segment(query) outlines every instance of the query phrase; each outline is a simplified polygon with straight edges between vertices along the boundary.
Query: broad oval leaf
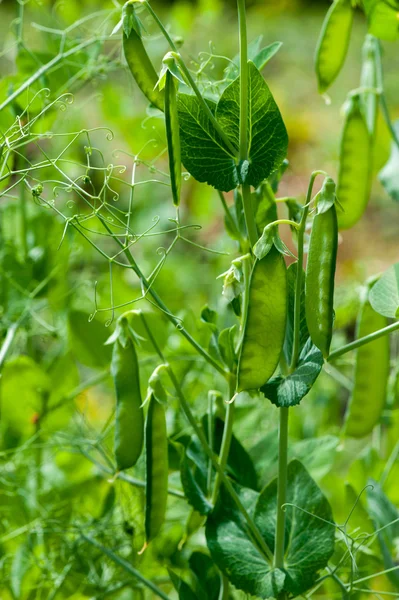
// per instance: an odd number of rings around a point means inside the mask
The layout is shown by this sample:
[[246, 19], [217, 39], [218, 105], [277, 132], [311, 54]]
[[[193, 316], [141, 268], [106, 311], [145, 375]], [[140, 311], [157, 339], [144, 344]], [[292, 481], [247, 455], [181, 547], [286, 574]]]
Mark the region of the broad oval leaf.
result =
[[297, 405], [309, 392], [321, 372], [324, 362], [322, 354], [309, 338], [307, 342], [303, 348], [299, 358], [298, 365], [294, 372], [286, 377], [279, 376], [274, 378], [261, 388], [262, 393], [274, 404], [279, 407], [287, 407]]
[[[182, 162], [191, 175], [200, 182], [205, 182], [219, 190], [227, 192], [236, 188], [239, 184], [244, 182], [256, 187], [280, 166], [286, 156], [288, 137], [280, 112], [268, 87], [257, 67], [249, 61], [248, 116], [249, 154], [247, 165], [238, 165], [238, 159], [230, 151], [196, 97], [185, 94], [178, 94], [178, 112], [180, 125]], [[211, 111], [238, 153], [240, 110], [240, 78], [238, 77], [224, 91], [217, 105], [212, 101], [206, 100]]]
[[393, 318], [399, 318], [399, 263], [397, 263], [389, 268], [374, 285], [371, 290], [369, 296], [369, 300], [371, 305], [376, 312], [386, 317]]
[[[246, 525], [226, 492], [222, 490], [221, 499], [214, 511], [208, 518], [206, 529], [207, 542], [213, 559], [222, 571], [226, 574], [233, 585], [247, 593], [264, 598], [277, 597], [283, 589], [295, 597], [305, 592], [314, 584], [319, 570], [325, 567], [334, 550], [335, 529], [330, 505], [321, 491], [300, 462], [294, 459], [288, 466], [287, 503], [292, 506], [286, 506], [285, 545], [284, 569], [276, 569], [260, 551], [248, 535]], [[277, 495], [277, 479], [275, 479], [259, 494], [243, 488], [239, 492], [241, 501], [252, 518], [272, 553], [275, 542]]]
[[[285, 554], [284, 561], [286, 576], [284, 589], [295, 597], [305, 592], [314, 584], [318, 571], [326, 566], [334, 551], [335, 530], [331, 508], [327, 499], [301, 463], [297, 460], [292, 460], [288, 466], [288, 478], [287, 499], [285, 531]], [[275, 538], [277, 494], [277, 477], [261, 493], [255, 509], [255, 522], [270, 548], [274, 548]]]
[[[248, 66], [249, 76], [248, 99], [248, 125], [249, 163], [244, 182], [256, 187], [281, 165], [286, 155], [288, 143], [288, 135], [278, 107], [263, 77], [255, 65], [250, 60]], [[238, 147], [240, 115], [240, 77], [239, 77], [226, 88], [219, 101], [216, 112], [217, 119], [228, 136]], [[244, 179], [241, 174], [240, 179]]]

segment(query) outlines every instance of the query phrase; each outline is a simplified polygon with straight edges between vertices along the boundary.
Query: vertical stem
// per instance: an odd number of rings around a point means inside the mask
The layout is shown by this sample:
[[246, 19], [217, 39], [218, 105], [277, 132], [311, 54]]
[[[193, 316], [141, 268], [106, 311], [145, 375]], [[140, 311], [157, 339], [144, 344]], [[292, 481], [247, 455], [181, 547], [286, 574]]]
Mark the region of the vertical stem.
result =
[[25, 187], [25, 183], [24, 181], [20, 183], [19, 195], [19, 199], [20, 221], [20, 227], [21, 239], [23, 255], [23, 259], [26, 260], [28, 253], [27, 228], [26, 192]]
[[[286, 502], [287, 484], [288, 434], [289, 407], [280, 407], [279, 424], [279, 449], [278, 472], [277, 511], [276, 536], [274, 559], [275, 568], [284, 568], [285, 538], [285, 511], [283, 506]], [[292, 373], [296, 368], [299, 356], [300, 348], [300, 321], [304, 248], [304, 237], [306, 226], [306, 222], [309, 210], [309, 205], [311, 201], [314, 182], [320, 171], [314, 171], [311, 176], [307, 194], [306, 203], [304, 207], [300, 224], [298, 231], [298, 256], [296, 282], [294, 312], [294, 328], [292, 358], [289, 371]], [[279, 600], [284, 600], [287, 594], [283, 593]]]
[[230, 596], [229, 595], [229, 581], [227, 577], [223, 574], [221, 574], [221, 584], [219, 596], [218, 600], [228, 600]]
[[[229, 455], [232, 437], [235, 411], [235, 402], [231, 402], [227, 405], [226, 418], [224, 426], [222, 443], [220, 452], [219, 463], [223, 473], [225, 471]], [[216, 503], [222, 479], [221, 473], [217, 473], [212, 496], [212, 505]], [[230, 399], [234, 395], [236, 384], [236, 377], [231, 377], [229, 387]]]
[[284, 541], [285, 533], [285, 510], [283, 507], [286, 501], [287, 481], [287, 467], [288, 445], [288, 431], [289, 407], [283, 407], [279, 409], [280, 413], [279, 432], [279, 452], [278, 475], [277, 508], [277, 518], [274, 563], [276, 568], [284, 568], [284, 555], [285, 545]]
[[[240, 164], [248, 160], [248, 107], [249, 103], [248, 92], [249, 87], [248, 64], [247, 33], [246, 11], [245, 0], [237, 0], [239, 24], [240, 46], [240, 123], [239, 154]], [[250, 185], [243, 183], [242, 190], [243, 205], [248, 236], [252, 248], [257, 241], [258, 237], [256, 224], [253, 212], [252, 205]]]

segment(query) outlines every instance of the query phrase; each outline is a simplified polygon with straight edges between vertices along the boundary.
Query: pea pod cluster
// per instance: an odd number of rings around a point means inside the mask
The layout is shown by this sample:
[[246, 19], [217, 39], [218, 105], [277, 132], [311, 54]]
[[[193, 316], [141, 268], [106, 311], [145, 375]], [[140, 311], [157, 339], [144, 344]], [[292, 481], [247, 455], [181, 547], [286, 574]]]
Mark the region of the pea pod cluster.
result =
[[[344, 431], [346, 436], [361, 437], [368, 435], [379, 421], [386, 403], [387, 395], [387, 387], [390, 368], [390, 341], [388, 336], [383, 336], [357, 349], [354, 379], [354, 388], [348, 406], [345, 419]], [[367, 299], [363, 304], [358, 318], [356, 340], [388, 326], [387, 318], [375, 312]]]
[[319, 200], [317, 206], [318, 212], [314, 218], [310, 240], [305, 285], [305, 309], [307, 325], [312, 342], [319, 348], [325, 358], [328, 357], [332, 338], [334, 314], [333, 305], [334, 287], [338, 242], [338, 229], [336, 209], [333, 200], [328, 201], [335, 193], [335, 184], [331, 179], [327, 178], [320, 193]]
[[128, 4], [124, 6], [123, 29], [123, 47], [124, 55], [131, 73], [140, 89], [150, 102], [160, 110], [164, 111], [164, 101], [163, 92], [156, 87], [158, 77], [153, 65], [146, 51], [142, 40], [139, 22], [135, 14], [133, 5]]
[[152, 393], [149, 402], [145, 431], [146, 459], [146, 504], [145, 523], [146, 545], [157, 536], [164, 521], [166, 512], [168, 489], [168, 448], [166, 420], [164, 407], [158, 402]]
[[111, 367], [111, 373], [114, 380], [116, 395], [114, 450], [115, 457], [118, 470], [123, 470], [134, 466], [141, 454], [144, 442], [144, 419], [140, 386], [139, 368], [136, 350], [132, 338], [122, 330], [122, 334], [116, 338], [113, 348]]
[[344, 63], [348, 50], [353, 20], [353, 12], [351, 0], [335, 0], [331, 6], [325, 18], [317, 46], [315, 64], [318, 83], [320, 93], [324, 93], [331, 85], [338, 75]]
[[284, 344], [287, 315], [287, 271], [284, 258], [274, 246], [265, 257], [255, 262], [250, 279], [249, 300], [244, 326], [244, 333], [239, 360], [237, 387], [237, 391], [257, 389], [264, 385], [272, 376], [278, 365]]
[[344, 127], [341, 141], [337, 196], [342, 209], [339, 214], [338, 224], [340, 229], [347, 229], [353, 227], [362, 216], [366, 208], [370, 194], [372, 161], [372, 147], [371, 138], [363, 112], [360, 95], [354, 95], [349, 98], [346, 114]]

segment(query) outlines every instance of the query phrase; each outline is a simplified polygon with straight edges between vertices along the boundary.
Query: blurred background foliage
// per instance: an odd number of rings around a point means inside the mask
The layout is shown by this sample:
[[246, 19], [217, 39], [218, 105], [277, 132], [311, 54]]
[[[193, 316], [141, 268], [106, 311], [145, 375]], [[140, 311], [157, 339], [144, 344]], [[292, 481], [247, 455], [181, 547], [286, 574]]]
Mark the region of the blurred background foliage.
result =
[[[110, 349], [103, 345], [113, 329], [116, 316], [131, 306], [97, 313], [93, 321], [95, 290], [99, 308], [128, 303], [141, 296], [140, 282], [128, 269], [113, 267], [111, 288], [109, 262], [70, 226], [63, 237], [65, 219], [88, 210], [80, 196], [68, 190], [65, 181], [53, 195], [59, 215], [17, 187], [1, 199], [0, 334], [4, 344], [12, 340], [1, 378], [0, 523], [0, 595], [3, 600], [22, 598], [116, 598], [123, 600], [150, 597], [119, 567], [82, 541], [81, 533], [96, 535], [103, 543], [130, 560], [171, 595], [167, 567], [184, 572], [190, 555], [203, 540], [200, 533], [190, 539], [190, 507], [179, 498], [171, 496], [163, 535], [139, 558], [136, 552], [143, 544], [143, 489], [112, 477], [112, 424], [114, 396], [108, 373]], [[161, 178], [167, 166], [162, 122], [151, 114], [122, 61], [120, 40], [97, 41], [56, 66], [0, 113], [0, 131], [4, 134], [38, 91], [48, 86], [51, 100], [72, 91], [75, 101], [43, 115], [37, 129], [66, 134], [100, 126], [113, 131], [112, 140], [105, 130], [75, 136], [62, 171], [74, 178], [84, 176], [84, 165], [90, 160], [90, 180], [81, 183], [85, 190], [102, 188], [109, 164], [126, 166], [126, 170], [114, 170], [108, 193], [114, 216], [128, 207], [133, 156], [140, 152], [143, 163], [137, 167], [139, 181]], [[328, 98], [319, 97], [313, 66], [315, 47], [328, 2], [299, 0], [248, 1], [250, 38], [262, 35], [265, 44], [281, 40], [284, 46], [265, 69], [264, 75], [279, 105], [290, 136], [289, 167], [278, 193], [303, 198], [311, 170], [322, 169], [336, 177], [343, 104], [348, 91], [358, 86], [362, 43], [367, 29], [364, 14], [357, 13], [347, 62]], [[172, 244], [174, 211], [168, 186], [149, 183], [135, 186], [132, 226], [138, 233], [157, 225], [157, 236], [144, 236], [132, 251], [145, 274], [162, 261], [155, 288], [171, 310], [203, 345], [213, 342], [210, 327], [199, 318], [204, 304], [218, 311], [220, 329], [237, 322], [222, 296], [222, 281], [216, 279], [236, 255], [236, 246], [224, 233], [223, 212], [215, 191], [190, 179], [184, 181], [181, 212], [190, 242], [180, 240], [164, 262], [161, 248]], [[312, 392], [293, 413], [290, 429], [292, 455], [301, 459], [329, 497], [337, 523], [345, 520], [369, 477], [379, 478], [397, 441], [399, 430], [397, 411], [399, 377], [390, 383], [390, 406], [384, 422], [370, 440], [344, 440], [339, 436], [349, 394], [352, 357], [323, 373]], [[21, 39], [17, 45], [19, 4], [14, 0], [0, 2], [0, 103], [59, 51], [59, 33], [83, 18], [67, 39], [66, 49], [105, 30], [108, 37], [119, 18], [118, 3], [95, 0], [26, 2]], [[352, 230], [341, 233], [336, 300], [336, 347], [353, 338], [361, 283], [397, 260], [397, 205], [390, 200], [375, 177], [371, 201], [364, 219]], [[235, 0], [154, 1], [154, 6], [173, 34], [182, 38], [182, 51], [199, 71], [206, 51], [215, 55], [209, 68], [221, 78], [227, 57], [235, 56], [237, 47]], [[277, 451], [277, 411], [267, 402], [242, 395], [238, 402], [235, 432], [256, 463], [259, 487], [275, 475]], [[198, 417], [206, 412], [208, 389], [218, 389], [226, 396], [225, 383], [203, 364], [178, 332], [145, 303], [158, 338], [179, 374]], [[43, 153], [61, 157], [71, 137], [53, 134], [39, 144], [27, 142], [21, 134], [14, 165], [43, 160]], [[386, 92], [393, 119], [399, 117], [397, 44], [383, 43]], [[386, 163], [391, 143], [383, 121], [379, 122], [375, 156], [375, 173]], [[168, 413], [169, 433], [176, 438], [190, 433], [172, 396]], [[143, 393], [158, 359], [144, 343], [140, 351]], [[150, 20], [144, 19], [151, 42], [149, 50], [157, 65], [167, 49]], [[373, 562], [375, 572], [383, 568], [377, 544], [359, 556], [359, 574]], [[393, 503], [399, 503], [398, 466], [391, 465], [384, 488]], [[49, 164], [31, 185], [43, 184], [50, 197], [59, 184]], [[352, 529], [362, 531], [372, 528], [361, 499], [353, 516]], [[171, 487], [180, 488], [177, 459], [171, 446]], [[95, 241], [104, 252], [115, 253], [114, 240], [100, 237], [96, 229]], [[374, 584], [392, 594], [398, 582], [383, 576]], [[334, 598], [338, 589], [328, 583], [314, 598]], [[44, 107], [40, 94], [30, 108], [30, 118]], [[396, 559], [398, 535], [384, 541]], [[133, 475], [142, 480], [144, 465], [140, 461]], [[99, 12], [97, 16], [85, 22], [84, 16]]]

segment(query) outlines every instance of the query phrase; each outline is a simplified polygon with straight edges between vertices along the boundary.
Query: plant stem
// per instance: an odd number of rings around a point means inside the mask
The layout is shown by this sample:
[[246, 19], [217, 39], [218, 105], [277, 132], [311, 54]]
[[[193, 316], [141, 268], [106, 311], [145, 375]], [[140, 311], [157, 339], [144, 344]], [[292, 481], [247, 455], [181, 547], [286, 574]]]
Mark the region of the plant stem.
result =
[[285, 534], [285, 508], [282, 506], [286, 503], [287, 481], [287, 469], [288, 447], [288, 431], [289, 407], [281, 407], [279, 410], [279, 451], [278, 474], [277, 507], [277, 518], [274, 563], [275, 567], [280, 569], [284, 568]]
[[92, 545], [98, 549], [107, 556], [114, 562], [120, 566], [126, 571], [148, 588], [158, 597], [162, 598], [164, 600], [170, 600], [169, 596], [168, 596], [159, 588], [152, 582], [146, 578], [128, 562], [92, 538], [81, 533], [82, 538], [88, 543]]
[[346, 353], [356, 349], [377, 339], [393, 332], [399, 330], [399, 321], [396, 322], [386, 327], [354, 341], [336, 350], [330, 354], [327, 360], [330, 362], [341, 356]]
[[[224, 423], [223, 437], [220, 451], [219, 464], [223, 472], [225, 471], [230, 450], [232, 437], [235, 411], [235, 402], [231, 402], [227, 405], [225, 425]], [[218, 473], [215, 482], [212, 497], [212, 504], [215, 505], [217, 500], [222, 479], [220, 473]], [[234, 394], [236, 386], [236, 378], [232, 376], [229, 387], [230, 398], [232, 398]]]
[[[237, 0], [239, 25], [240, 51], [240, 124], [239, 145], [240, 151], [239, 155], [240, 163], [248, 160], [248, 90], [249, 84], [248, 67], [247, 29], [245, 0]], [[253, 211], [250, 185], [244, 183], [242, 186], [242, 195], [244, 212], [248, 236], [252, 248], [258, 240], [258, 235], [256, 223]]]
[[221, 584], [219, 596], [218, 600], [229, 600], [229, 581], [227, 577], [222, 573], [221, 576]]
[[192, 427], [201, 444], [206, 455], [212, 462], [213, 466], [230, 496], [245, 520], [248, 528], [248, 532], [254, 543], [264, 555], [268, 559], [272, 561], [273, 556], [265, 541], [241, 501], [231, 482], [225, 474], [217, 458], [209, 445], [201, 428], [198, 424], [184, 395], [180, 385], [171, 366], [167, 362], [152, 333], [142, 312], [141, 314], [142, 320], [154, 348], [165, 365], [170, 379], [175, 390], [181, 407], [185, 416]]

